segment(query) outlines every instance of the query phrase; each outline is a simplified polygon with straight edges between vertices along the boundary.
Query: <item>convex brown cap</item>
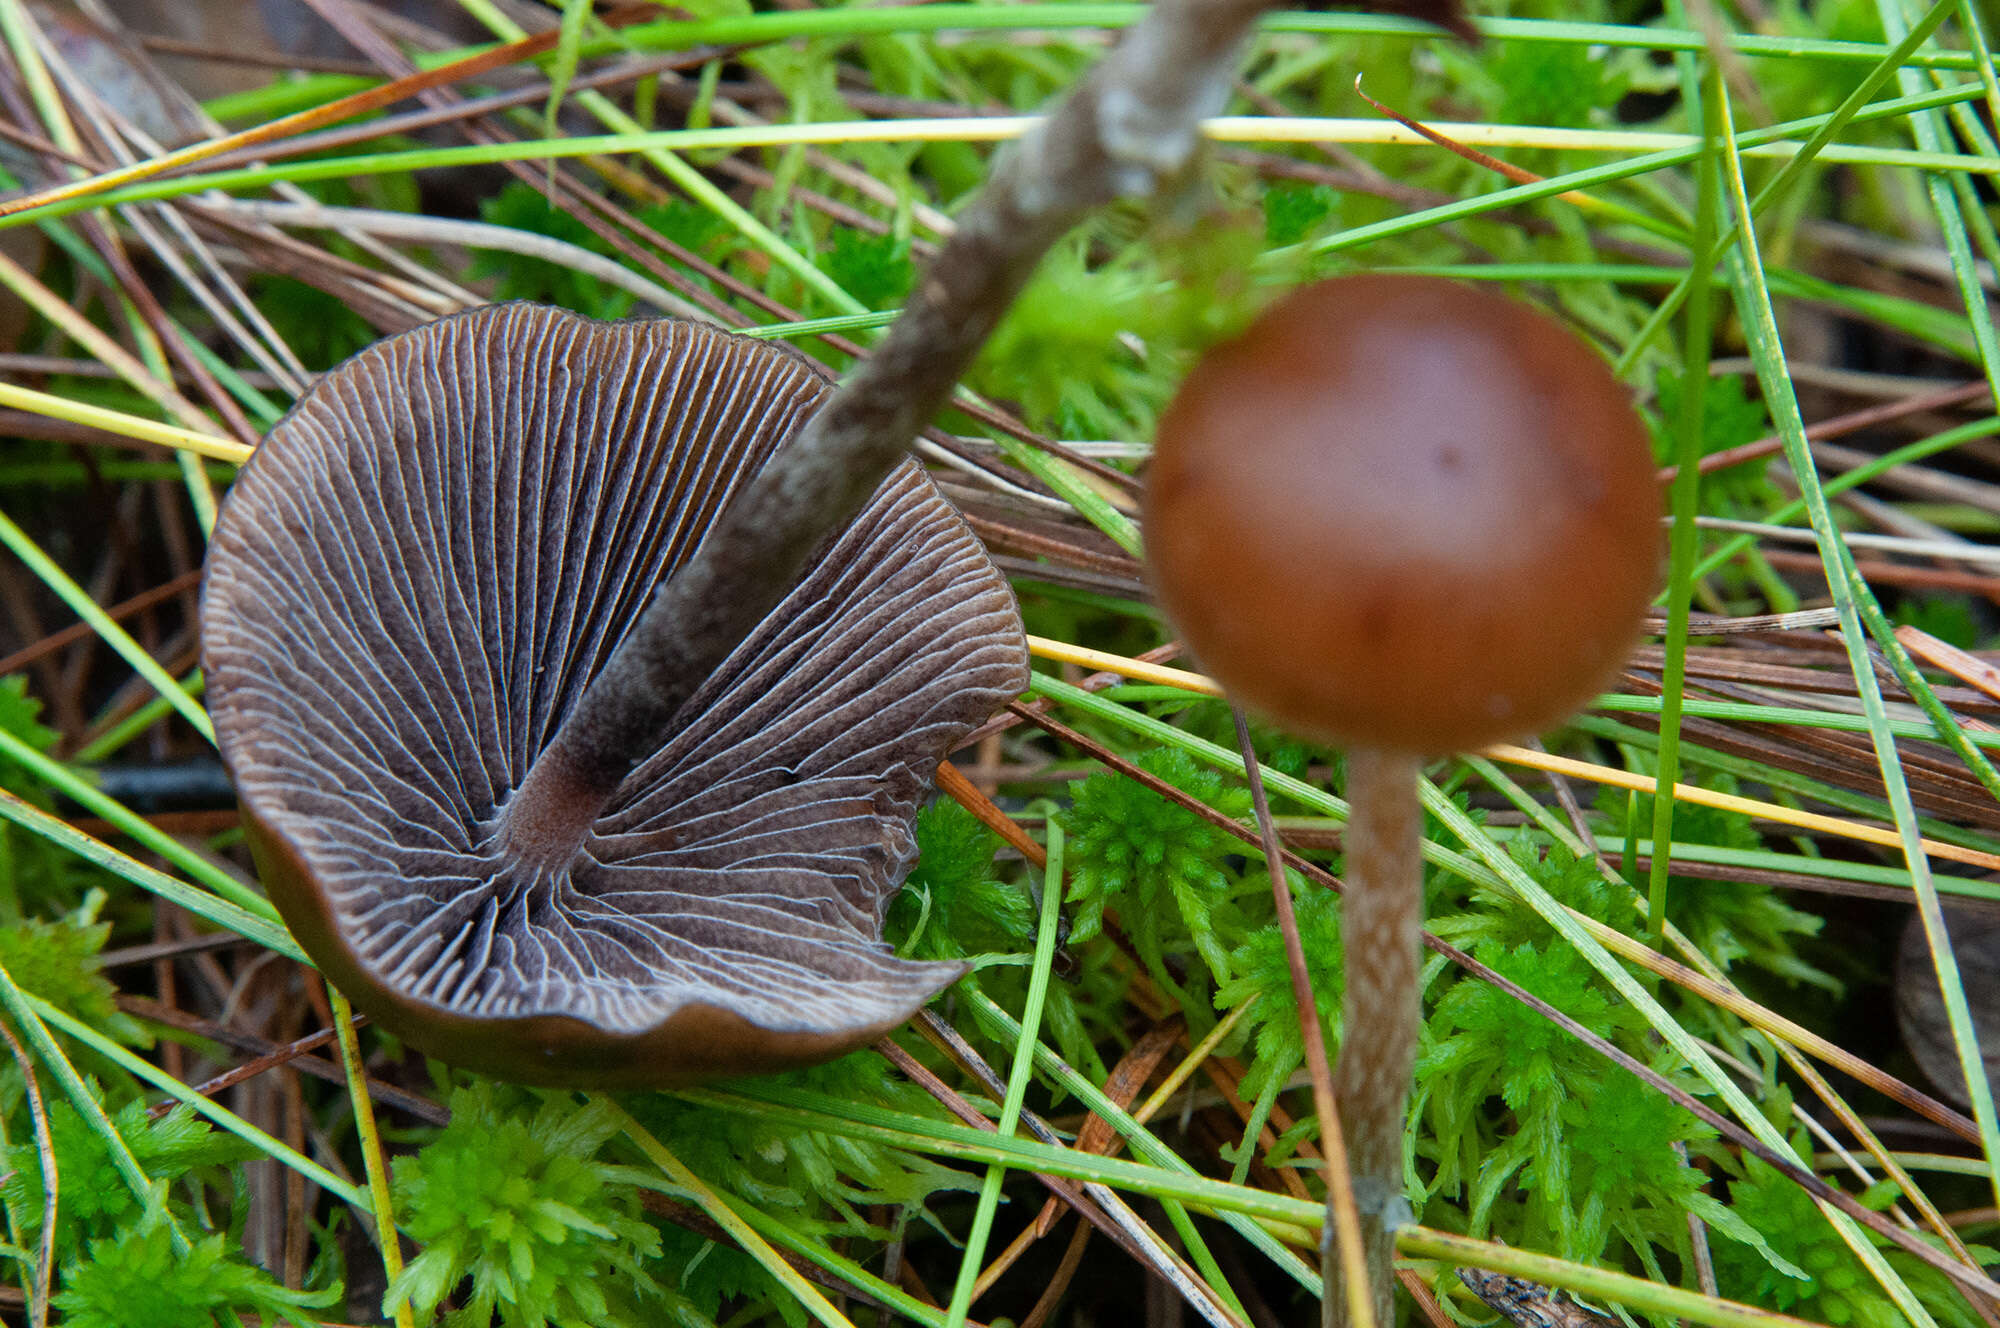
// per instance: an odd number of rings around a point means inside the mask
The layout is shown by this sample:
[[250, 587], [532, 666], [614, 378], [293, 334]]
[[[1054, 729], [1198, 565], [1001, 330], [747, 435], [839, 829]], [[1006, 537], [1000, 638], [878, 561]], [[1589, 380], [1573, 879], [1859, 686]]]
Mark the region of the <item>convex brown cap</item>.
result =
[[1324, 281], [1291, 294], [1197, 364], [1162, 418], [1147, 483], [1145, 526], [1150, 571], [1166, 612], [1202, 665], [1238, 698], [1295, 728], [1338, 743], [1433, 754], [1474, 748], [1556, 725], [1607, 684], [1631, 647], [1659, 572], [1661, 511], [1647, 432], [1608, 366], [1552, 317], [1507, 297], [1440, 278], [1367, 274]]
[[450, 318], [374, 346], [325, 376], [260, 446], [224, 503], [208, 562], [202, 621], [211, 710], [271, 895], [307, 952], [365, 1011], [425, 1051], [457, 1064], [539, 1083], [664, 1085], [826, 1058], [902, 1023], [962, 967], [899, 961], [879, 939], [883, 909], [915, 858], [912, 823], [941, 756], [1027, 682], [1027, 654], [1012, 594], [962, 520], [913, 463], [894, 470], [855, 523], [815, 557], [806, 578], [698, 691], [662, 744], [619, 787], [572, 862], [524, 868], [495, 832], [510, 793], [663, 579], [684, 561], [726, 503], [821, 403], [826, 384], [802, 356], [681, 321], [596, 323], [537, 306], [509, 305]]

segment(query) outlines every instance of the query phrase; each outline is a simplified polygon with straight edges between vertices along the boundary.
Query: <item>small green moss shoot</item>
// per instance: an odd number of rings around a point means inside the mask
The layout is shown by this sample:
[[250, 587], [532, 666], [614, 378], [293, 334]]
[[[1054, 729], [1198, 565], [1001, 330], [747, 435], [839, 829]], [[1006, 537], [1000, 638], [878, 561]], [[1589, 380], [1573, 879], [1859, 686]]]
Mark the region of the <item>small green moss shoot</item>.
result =
[[420, 1151], [394, 1164], [394, 1196], [404, 1227], [423, 1249], [388, 1289], [383, 1312], [405, 1304], [427, 1319], [467, 1281], [470, 1290], [441, 1320], [451, 1328], [487, 1328], [496, 1318], [508, 1328], [574, 1328], [611, 1321], [633, 1322], [638, 1311], [666, 1298], [646, 1263], [659, 1252], [659, 1233], [639, 1215], [638, 1182], [645, 1174], [597, 1159], [618, 1126], [602, 1105], [579, 1105], [565, 1095], [532, 1096], [485, 1080], [451, 1094], [452, 1122]]

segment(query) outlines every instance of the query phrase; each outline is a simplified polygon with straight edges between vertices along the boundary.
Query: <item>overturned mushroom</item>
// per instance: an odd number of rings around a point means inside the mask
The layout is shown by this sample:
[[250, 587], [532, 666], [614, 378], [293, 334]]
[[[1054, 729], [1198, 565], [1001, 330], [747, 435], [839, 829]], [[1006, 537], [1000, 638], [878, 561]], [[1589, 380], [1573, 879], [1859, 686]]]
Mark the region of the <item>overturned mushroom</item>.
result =
[[269, 437], [233, 487], [215, 531], [202, 607], [205, 663], [215, 723], [271, 896], [316, 963], [385, 1027], [453, 1063], [527, 1080], [596, 1085], [665, 1084], [827, 1058], [899, 1024], [962, 969], [897, 960], [880, 940], [882, 910], [914, 859], [911, 820], [944, 753], [1026, 683], [1027, 655], [1012, 594], [964, 523], [913, 462], [897, 465], [850, 527], [826, 543], [801, 582], [713, 674], [602, 805], [545, 772], [523, 793], [550, 738], [663, 580], [686, 560], [727, 502], [817, 407], [828, 389], [808, 361], [770, 345], [681, 322], [596, 323], [547, 308], [514, 304], [460, 315], [378, 344], [324, 377]]

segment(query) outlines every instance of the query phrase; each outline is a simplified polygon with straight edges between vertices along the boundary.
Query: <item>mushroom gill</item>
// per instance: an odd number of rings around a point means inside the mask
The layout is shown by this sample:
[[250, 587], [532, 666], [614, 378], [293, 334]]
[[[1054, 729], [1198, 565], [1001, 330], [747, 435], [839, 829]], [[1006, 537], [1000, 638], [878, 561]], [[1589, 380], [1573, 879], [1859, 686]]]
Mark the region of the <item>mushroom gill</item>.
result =
[[315, 962], [388, 1029], [452, 1063], [531, 1080], [577, 1084], [664, 1084], [826, 1058], [895, 1027], [962, 969], [897, 960], [879, 938], [884, 907], [915, 859], [912, 821], [943, 755], [1027, 682], [1026, 648], [1011, 592], [963, 521], [913, 462], [902, 463], [799, 584], [706, 682], [581, 833], [544, 842], [505, 811], [547, 741], [664, 578], [672, 576], [734, 493], [794, 434], [828, 391], [816, 368], [790, 351], [682, 321], [602, 323], [519, 303], [461, 314], [377, 344], [325, 376], [271, 433], [233, 486], [215, 529], [203, 597], [204, 664], [218, 733], [271, 896]]

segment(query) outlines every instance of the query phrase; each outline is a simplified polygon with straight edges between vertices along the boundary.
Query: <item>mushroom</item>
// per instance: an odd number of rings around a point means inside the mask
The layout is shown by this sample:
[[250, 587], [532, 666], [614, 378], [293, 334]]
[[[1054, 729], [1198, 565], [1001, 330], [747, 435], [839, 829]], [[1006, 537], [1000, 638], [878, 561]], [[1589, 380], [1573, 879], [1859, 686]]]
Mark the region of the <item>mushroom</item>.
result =
[[274, 902], [316, 964], [384, 1027], [448, 1062], [525, 1081], [583, 1086], [669, 1085], [826, 1059], [891, 1029], [962, 972], [961, 965], [899, 961], [880, 940], [883, 909], [915, 858], [912, 822], [944, 753], [1026, 684], [1027, 653], [1012, 593], [962, 520], [913, 461], [899, 463], [851, 525], [824, 545], [799, 583], [704, 683], [606, 800], [579, 798], [557, 777], [522, 792], [551, 736], [662, 582], [682, 565], [726, 504], [816, 410], [829, 388], [810, 361], [764, 343], [675, 320], [604, 324], [518, 303], [472, 311], [378, 343], [323, 377], [270, 434], [231, 489], [215, 529], [203, 596], [204, 663], [219, 741], [238, 788], [250, 843]]
[[1420, 1018], [1417, 972], [1422, 894], [1417, 776], [1420, 760], [1537, 731], [1560, 722], [1608, 682], [1634, 642], [1658, 576], [1660, 507], [1647, 433], [1609, 367], [1557, 322], [1517, 301], [1440, 278], [1364, 274], [1325, 281], [1292, 293], [1198, 363], [1161, 419], [1144, 502], [1148, 568], [1164, 608], [1194, 654], [1231, 695], [1299, 731], [1347, 747], [1350, 803], [1343, 922], [1347, 967], [1336, 1091], [1380, 1321], [1386, 1325], [1393, 1228], [1403, 1216], [1403, 1120]]

